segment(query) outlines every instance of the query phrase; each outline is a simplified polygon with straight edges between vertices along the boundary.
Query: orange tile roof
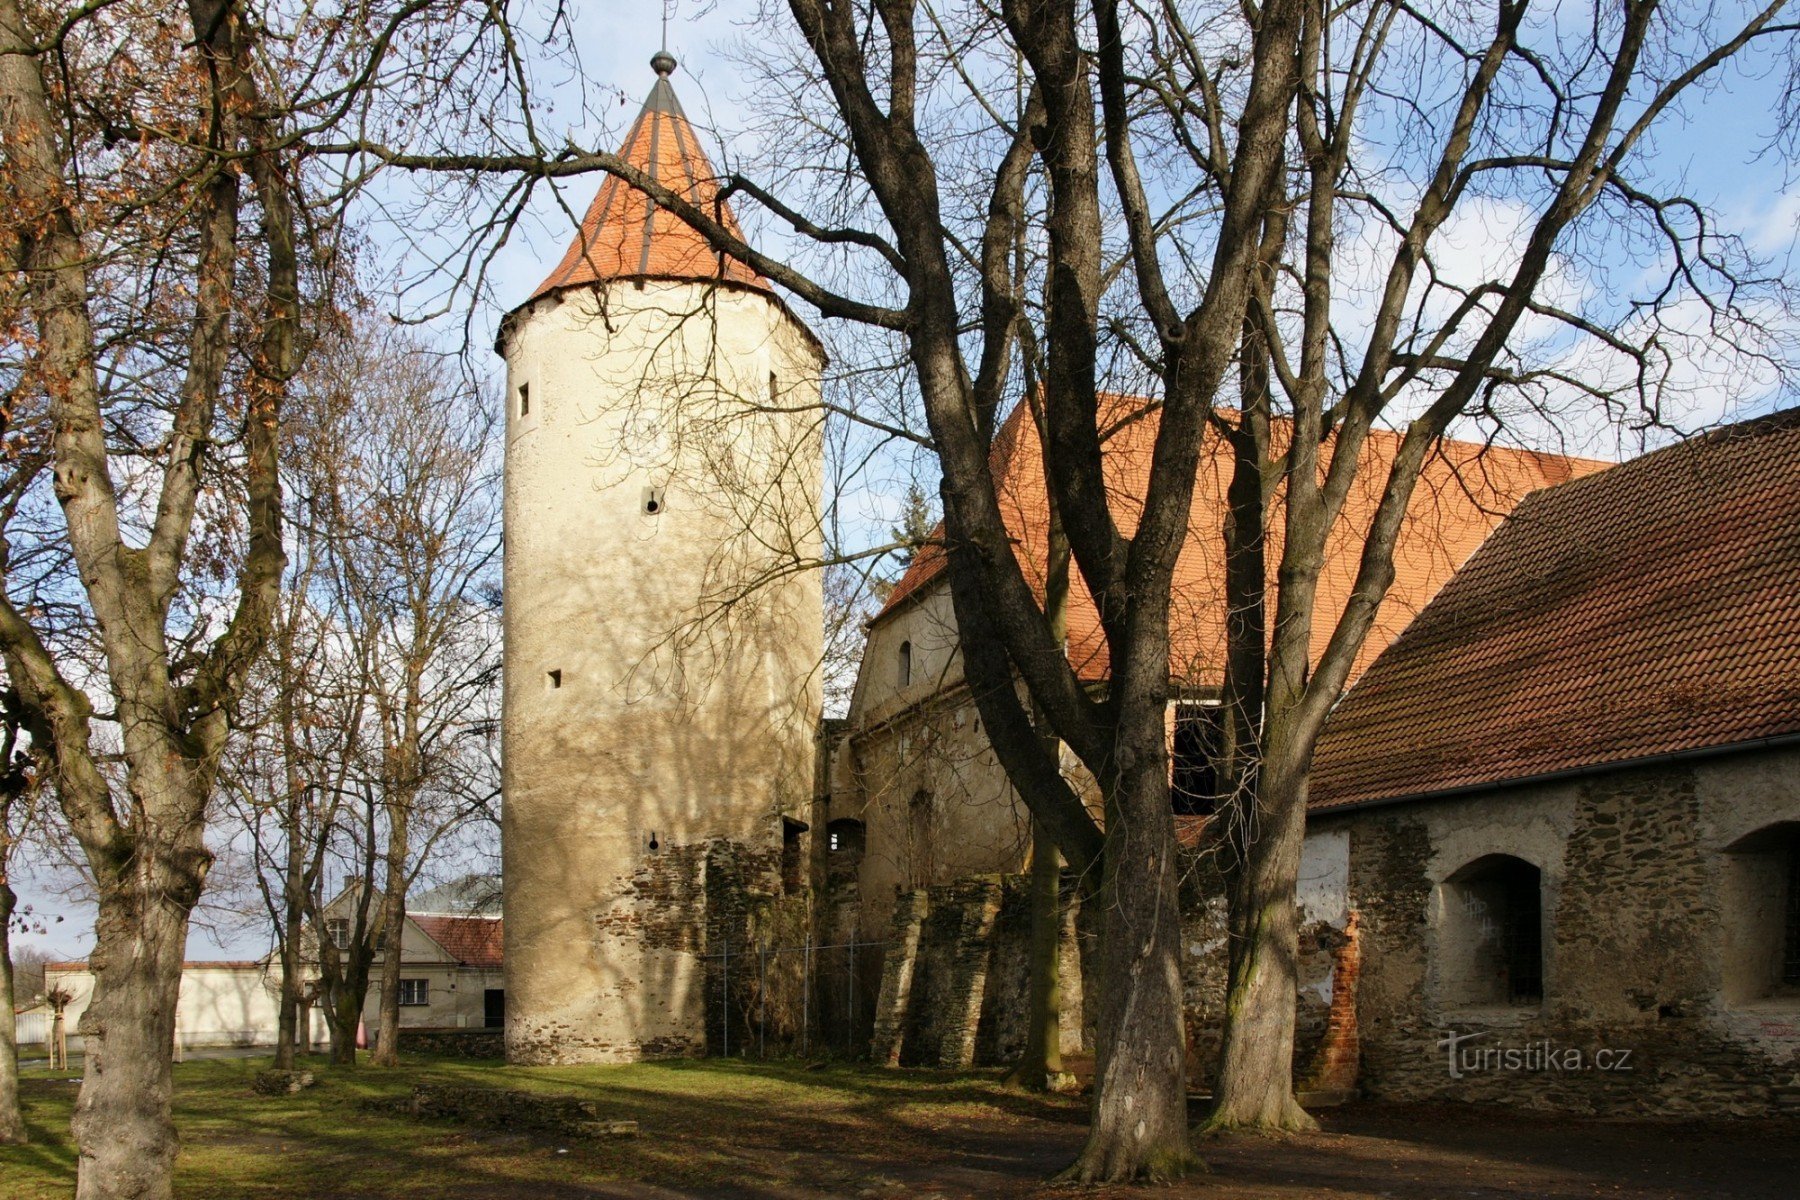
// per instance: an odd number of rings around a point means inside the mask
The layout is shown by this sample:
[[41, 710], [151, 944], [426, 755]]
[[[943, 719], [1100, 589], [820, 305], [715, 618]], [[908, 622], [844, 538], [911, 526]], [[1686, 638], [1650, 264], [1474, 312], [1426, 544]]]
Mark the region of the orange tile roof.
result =
[[[699, 233], [640, 191], [609, 175], [602, 183], [563, 259], [532, 295], [532, 300], [561, 288], [619, 279], [719, 280], [768, 291], [768, 282], [746, 264], [717, 253]], [[721, 221], [731, 232], [742, 235], [729, 204], [718, 199], [719, 177], [706, 155], [668, 80], [676, 61], [664, 52], [651, 60], [658, 77], [618, 156]]]
[[409, 914], [409, 919], [435, 941], [461, 965], [480, 968], [499, 969], [503, 962], [503, 921], [499, 918], [489, 917]]
[[[1395, 579], [1355, 668], [1364, 670], [1527, 493], [1608, 466], [1602, 462], [1446, 439], [1426, 462], [1396, 549]], [[1209, 431], [1192, 502], [1188, 539], [1177, 562], [1171, 612], [1171, 675], [1197, 690], [1221, 685], [1225, 646], [1222, 532], [1232, 457], [1224, 441]], [[991, 458], [1004, 516], [1028, 579], [1041, 597], [1046, 552], [1047, 502], [1037, 427], [1021, 404], [998, 432]], [[1378, 430], [1368, 437], [1359, 474], [1329, 541], [1312, 633], [1312, 654], [1321, 654], [1350, 592], [1361, 548], [1401, 435]], [[1134, 530], [1146, 487], [1159, 414], [1142, 397], [1108, 396], [1106, 422], [1117, 427], [1105, 444], [1103, 461], [1116, 522], [1127, 536]], [[1083, 679], [1099, 681], [1109, 673], [1108, 652], [1092, 599], [1076, 570], [1072, 573], [1068, 654]], [[876, 619], [885, 617], [939, 576], [947, 563], [941, 543], [923, 545]], [[1272, 581], [1283, 541], [1279, 500], [1272, 508], [1268, 558]], [[1291, 425], [1279, 420], [1273, 436], [1284, 439]]]
[[1800, 733], [1800, 407], [1690, 440], [1528, 499], [1373, 666], [1333, 715], [1318, 748], [1310, 791], [1315, 808], [1429, 795], [1675, 753], [1701, 751]]

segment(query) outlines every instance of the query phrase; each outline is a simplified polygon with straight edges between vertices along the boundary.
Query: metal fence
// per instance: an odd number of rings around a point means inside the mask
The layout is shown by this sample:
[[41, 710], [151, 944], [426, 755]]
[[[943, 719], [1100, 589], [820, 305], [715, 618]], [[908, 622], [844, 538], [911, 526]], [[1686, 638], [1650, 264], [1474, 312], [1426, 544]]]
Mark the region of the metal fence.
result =
[[704, 956], [708, 1015], [707, 1048], [711, 1055], [760, 1058], [829, 1055], [860, 1059], [868, 1051], [886, 943], [857, 941], [829, 944], [744, 941], [736, 944], [721, 938], [719, 952]]

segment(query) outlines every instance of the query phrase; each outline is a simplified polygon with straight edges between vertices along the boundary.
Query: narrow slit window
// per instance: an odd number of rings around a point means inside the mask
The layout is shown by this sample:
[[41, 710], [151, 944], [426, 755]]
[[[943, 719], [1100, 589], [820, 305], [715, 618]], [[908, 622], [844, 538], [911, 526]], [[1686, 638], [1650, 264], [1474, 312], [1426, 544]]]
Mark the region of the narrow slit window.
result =
[[517, 388], [518, 404], [518, 414], [521, 419], [530, 415], [530, 393], [528, 384], [522, 384]]
[[563, 683], [562, 672], [560, 669], [552, 669], [546, 672], [546, 690], [557, 690], [561, 688]]
[[666, 506], [665, 489], [660, 487], [646, 487], [642, 490], [641, 499], [641, 510], [643, 514], [652, 516], [659, 515]]
[[768, 392], [770, 404], [773, 405], [778, 402], [780, 394], [778, 376], [772, 372], [769, 375], [769, 387]]
[[898, 686], [903, 687], [911, 686], [913, 670], [913, 649], [910, 641], [902, 641], [898, 653], [897, 672]]

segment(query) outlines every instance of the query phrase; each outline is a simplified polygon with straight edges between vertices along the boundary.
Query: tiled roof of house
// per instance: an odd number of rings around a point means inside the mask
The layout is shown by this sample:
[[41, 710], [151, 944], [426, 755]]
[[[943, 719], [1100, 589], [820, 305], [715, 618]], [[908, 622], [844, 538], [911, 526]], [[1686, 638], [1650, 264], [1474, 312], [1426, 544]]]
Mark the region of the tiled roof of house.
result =
[[[1396, 553], [1395, 580], [1356, 665], [1360, 672], [1388, 644], [1523, 497], [1535, 490], [1602, 469], [1607, 463], [1448, 439], [1430, 456], [1410, 505]], [[1222, 535], [1233, 456], [1221, 438], [1209, 432], [1192, 502], [1188, 540], [1177, 562], [1171, 613], [1171, 673], [1194, 688], [1218, 687], [1222, 681], [1225, 640]], [[1047, 506], [1042, 454], [1035, 424], [1020, 404], [997, 434], [991, 458], [1004, 516], [1027, 575], [1041, 597], [1047, 542]], [[1401, 436], [1378, 430], [1367, 439], [1359, 474], [1331, 536], [1312, 633], [1314, 658], [1322, 652], [1350, 592], [1363, 540], [1372, 520]], [[1105, 443], [1103, 461], [1116, 522], [1127, 535], [1133, 532], [1146, 488], [1158, 416], [1142, 397], [1108, 396], [1106, 420], [1115, 430]], [[1077, 571], [1072, 572], [1068, 652], [1082, 679], [1105, 679], [1110, 664], [1095, 605]], [[921, 547], [876, 620], [889, 615], [939, 577], [947, 563], [941, 543]], [[1268, 562], [1272, 577], [1283, 543], [1279, 502], [1272, 509]], [[1282, 420], [1272, 433], [1280, 441], [1291, 427]]]
[[[573, 241], [559, 264], [534, 292], [532, 299], [563, 288], [618, 279], [717, 280], [768, 291], [768, 283], [748, 265], [717, 253], [698, 232], [639, 190], [610, 175], [602, 183]], [[618, 153], [622, 159], [718, 219], [732, 232], [742, 235], [729, 204], [718, 199], [719, 177], [706, 155], [669, 82], [676, 60], [664, 53], [651, 60], [658, 77]]]
[[409, 919], [462, 965], [476, 968], [499, 969], [503, 962], [503, 920], [495, 917], [409, 914]]
[[1710, 433], [1529, 498], [1366, 673], [1329, 721], [1317, 751], [1310, 791], [1314, 808], [1420, 796], [1800, 733], [1800, 407]]

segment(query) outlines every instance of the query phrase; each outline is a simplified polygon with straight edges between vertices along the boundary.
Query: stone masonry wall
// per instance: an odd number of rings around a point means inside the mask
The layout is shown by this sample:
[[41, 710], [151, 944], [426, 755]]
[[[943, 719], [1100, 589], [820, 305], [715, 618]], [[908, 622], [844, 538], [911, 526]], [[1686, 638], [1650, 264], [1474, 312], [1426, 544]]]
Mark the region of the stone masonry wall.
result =
[[[1365, 811], [1331, 820], [1352, 832], [1351, 893], [1360, 913], [1361, 968], [1357, 999], [1363, 1090], [1383, 1099], [1464, 1101], [1602, 1114], [1751, 1115], [1789, 1111], [1800, 1098], [1800, 998], [1771, 997], [1748, 1005], [1726, 1004], [1721, 988], [1721, 960], [1732, 934], [1722, 886], [1732, 839], [1767, 822], [1800, 819], [1800, 755], [1781, 763], [1750, 757], [1620, 771], [1579, 781]], [[1485, 853], [1521, 857], [1542, 871], [1544, 996], [1541, 1004], [1458, 1005], [1439, 976], [1439, 957], [1446, 953], [1445, 880]]]

